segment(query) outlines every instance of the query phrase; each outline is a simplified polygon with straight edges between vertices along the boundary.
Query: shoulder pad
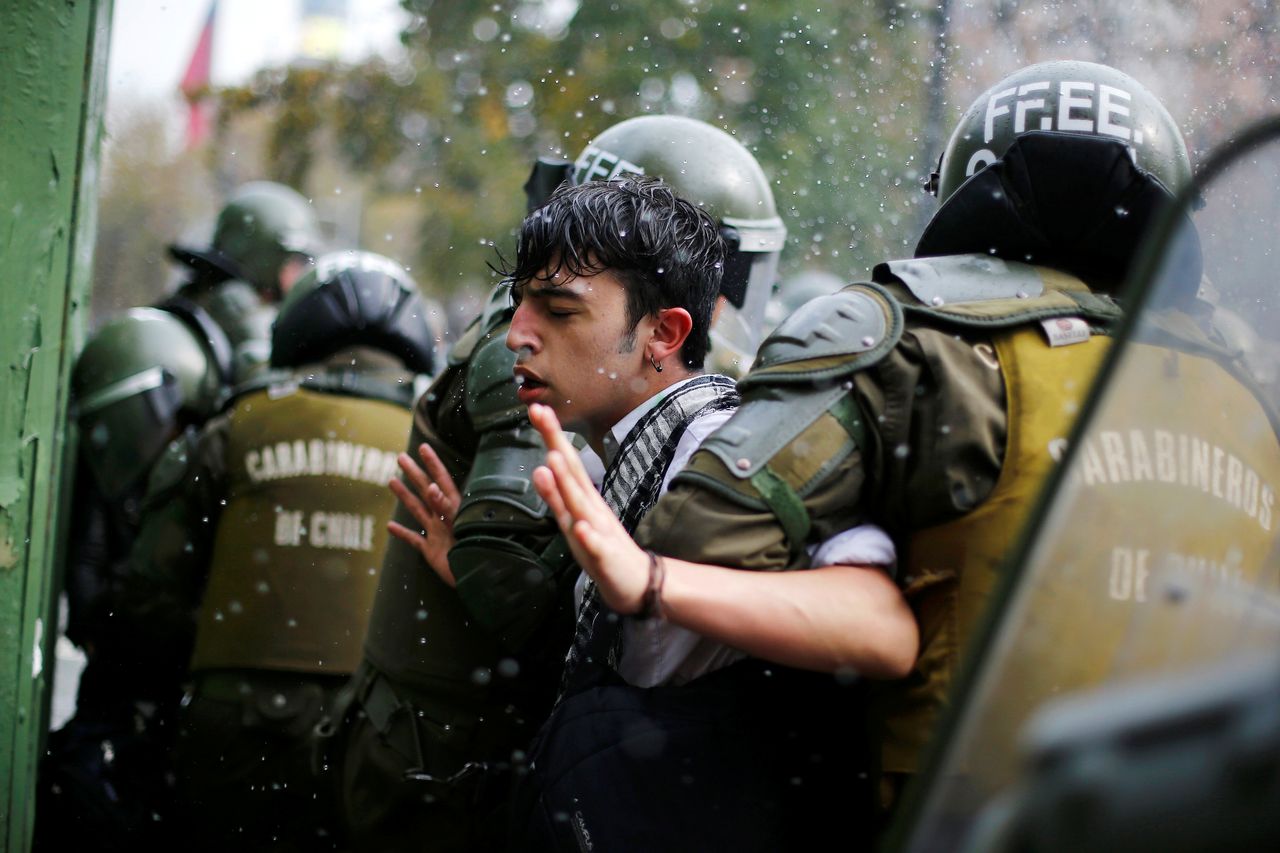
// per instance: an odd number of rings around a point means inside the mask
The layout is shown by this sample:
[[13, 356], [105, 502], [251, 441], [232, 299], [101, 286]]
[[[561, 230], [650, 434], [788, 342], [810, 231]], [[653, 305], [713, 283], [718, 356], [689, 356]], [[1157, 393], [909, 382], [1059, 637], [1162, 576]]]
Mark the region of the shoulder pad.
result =
[[466, 370], [466, 409], [476, 430], [482, 432], [522, 421], [526, 416], [526, 408], [517, 398], [513, 372], [515, 354], [505, 346], [505, 335], [497, 331], [506, 327], [499, 326], [477, 347]]
[[748, 479], [754, 476], [782, 450], [850, 392], [841, 382], [825, 388], [803, 388], [790, 385], [774, 389], [768, 393], [750, 396], [728, 421], [713, 433], [699, 448], [715, 455], [736, 479]]
[[323, 372], [295, 379], [292, 388], [286, 383], [268, 388], [268, 395], [281, 396], [299, 388], [362, 399], [378, 400], [405, 408], [412, 408], [415, 387], [412, 381], [397, 381], [385, 376], [366, 375], [353, 370]]
[[1094, 293], [1079, 279], [1061, 271], [979, 254], [967, 254], [891, 261], [876, 266], [872, 276], [879, 282], [899, 284], [910, 295], [902, 294], [904, 310], [911, 314], [926, 316], [966, 328], [999, 329], [1056, 317], [1077, 316], [1104, 325], [1119, 319], [1122, 311], [1109, 296]]
[[492, 290], [487, 298], [483, 312], [467, 328], [449, 352], [448, 361], [449, 366], [458, 366], [468, 361], [483, 339], [497, 328], [510, 321], [513, 310], [510, 301], [510, 289], [505, 285], [499, 285]]
[[268, 369], [270, 361], [270, 344], [269, 340], [251, 338], [243, 341], [234, 347], [232, 363], [233, 380], [238, 385], [250, 380], [261, 372]]
[[739, 384], [744, 390], [758, 384], [807, 383], [840, 377], [874, 364], [892, 349], [903, 333], [903, 316], [900, 304], [879, 286], [860, 283], [809, 301], [783, 321], [762, 345], [752, 370]]
[[1038, 297], [1044, 293], [1044, 282], [1032, 266], [991, 256], [969, 254], [949, 256], [888, 261], [881, 266], [905, 285], [920, 303], [937, 307], [947, 304], [1004, 299]]
[[226, 411], [244, 397], [257, 392], [267, 390], [273, 398], [283, 396], [297, 389], [299, 382], [293, 371], [287, 369], [266, 367], [260, 370], [244, 381], [238, 384], [223, 397], [219, 410]]

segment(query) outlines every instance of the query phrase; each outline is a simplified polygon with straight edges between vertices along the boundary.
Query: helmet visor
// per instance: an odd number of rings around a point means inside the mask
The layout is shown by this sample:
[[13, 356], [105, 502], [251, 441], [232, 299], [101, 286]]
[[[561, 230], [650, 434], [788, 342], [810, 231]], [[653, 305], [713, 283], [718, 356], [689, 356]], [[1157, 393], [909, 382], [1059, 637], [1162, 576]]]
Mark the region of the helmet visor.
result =
[[726, 271], [727, 276], [736, 262], [747, 265], [744, 288], [741, 294], [740, 305], [731, 298], [725, 302], [711, 330], [713, 365], [737, 365], [743, 374], [752, 363], [764, 333], [765, 314], [777, 277], [779, 252], [739, 252], [730, 258]]
[[182, 401], [182, 393], [176, 377], [167, 370], [155, 367], [115, 383], [90, 398], [76, 410], [81, 433], [81, 452], [103, 494], [109, 498], [119, 497], [144, 476], [171, 438]]

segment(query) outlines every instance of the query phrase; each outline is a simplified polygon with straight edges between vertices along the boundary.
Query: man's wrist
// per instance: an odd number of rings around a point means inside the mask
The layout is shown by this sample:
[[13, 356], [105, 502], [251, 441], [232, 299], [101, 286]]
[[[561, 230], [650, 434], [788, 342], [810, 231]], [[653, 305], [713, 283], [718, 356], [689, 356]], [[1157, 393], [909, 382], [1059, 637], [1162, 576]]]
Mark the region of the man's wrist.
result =
[[653, 618], [664, 619], [662, 600], [662, 591], [665, 581], [666, 567], [662, 557], [651, 550], [645, 549], [649, 562], [649, 569], [648, 582], [642, 599], [640, 609], [633, 617], [639, 620], [648, 620]]

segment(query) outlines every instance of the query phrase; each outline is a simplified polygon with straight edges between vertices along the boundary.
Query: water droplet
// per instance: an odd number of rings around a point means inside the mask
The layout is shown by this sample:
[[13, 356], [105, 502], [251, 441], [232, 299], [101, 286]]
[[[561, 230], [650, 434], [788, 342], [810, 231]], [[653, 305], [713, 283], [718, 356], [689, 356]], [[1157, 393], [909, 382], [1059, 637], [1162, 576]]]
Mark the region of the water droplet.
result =
[[906, 459], [910, 452], [909, 448], [904, 442], [896, 446], [893, 452], [896, 459]]
[[496, 669], [498, 675], [505, 678], [514, 678], [519, 674], [520, 668], [519, 663], [513, 658], [504, 658], [498, 662]]

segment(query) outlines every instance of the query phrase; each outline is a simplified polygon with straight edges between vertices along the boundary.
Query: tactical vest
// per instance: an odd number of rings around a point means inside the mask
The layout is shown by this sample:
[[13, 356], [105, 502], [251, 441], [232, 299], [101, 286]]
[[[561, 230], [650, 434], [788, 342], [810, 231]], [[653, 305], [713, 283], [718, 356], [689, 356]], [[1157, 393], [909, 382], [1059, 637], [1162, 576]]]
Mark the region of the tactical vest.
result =
[[[1055, 694], [1097, 685], [1113, 675], [1158, 667], [1164, 659], [1186, 663], [1237, 639], [1237, 632], [1204, 630], [1203, 649], [1188, 649], [1188, 634], [1220, 617], [1221, 600], [1193, 611], [1157, 607], [1163, 582], [1173, 577], [1238, 591], [1256, 581], [1275, 540], [1274, 491], [1280, 484], [1280, 446], [1269, 414], [1249, 389], [1209, 353], [1171, 336], [1168, 347], [1134, 342], [1126, 352], [1126, 376], [1142, 378], [1116, 388], [1079, 449], [1072, 481], [1056, 499], [1053, 526], [1043, 534], [1052, 550], [1036, 561], [1052, 567], [1048, 581], [1032, 583], [1027, 608], [1035, 634], [1000, 638], [1011, 646], [1002, 674], [1006, 687], [983, 708], [1004, 724], [986, 724], [984, 743], [965, 743], [967, 755], [992, 766], [1015, 767], [1016, 732], [1035, 707]], [[1107, 339], [1051, 348], [1037, 326], [992, 336], [1007, 394], [1008, 438], [1000, 479], [986, 500], [963, 518], [913, 533], [903, 554], [902, 585], [920, 626], [921, 652], [908, 679], [878, 685], [875, 717], [881, 725], [882, 769], [890, 773], [914, 773], [921, 750], [933, 734], [952, 681], [1045, 480], [1066, 441]]]
[[[862, 470], [875, 470], [874, 454], [886, 452], [853, 397], [855, 375], [875, 367], [899, 343], [908, 324], [933, 328], [991, 343], [990, 366], [1001, 371], [1007, 394], [1007, 436], [1000, 480], [985, 500], [958, 520], [899, 539], [900, 581], [921, 625], [921, 660], [909, 678], [882, 688], [881, 715], [885, 721], [886, 771], [914, 767], [914, 753], [929, 731], [953, 675], [960, 648], [990, 590], [1001, 558], [1007, 554], [1051, 467], [1050, 445], [1066, 438], [1108, 342], [1104, 330], [1122, 315], [1114, 302], [1064, 273], [979, 254], [889, 262], [876, 269], [876, 284], [855, 285], [808, 303], [786, 319], [763, 345], [751, 374], [739, 384], [745, 401], [737, 416], [703, 444], [704, 451], [677, 479], [695, 483], [751, 510], [768, 508], [784, 531], [793, 566], [807, 566], [804, 546], [833, 532], [817, 526], [827, 520], [811, 516], [806, 500], [856, 451], [863, 452]], [[932, 448], [920, 445], [907, 450], [924, 458]], [[866, 507], [865, 514], [876, 518], [876, 507]]]
[[[1007, 620], [993, 652], [1000, 688], [980, 699], [983, 724], [963, 736], [967, 763], [981, 762], [982, 785], [1000, 784], [1017, 765], [1015, 733], [1048, 698], [1119, 678], [1209, 662], [1246, 642], [1248, 609], [1258, 588], [1276, 589], [1275, 568], [1267, 562], [1276, 541], [1275, 491], [1280, 485], [1280, 448], [1270, 414], [1240, 379], [1210, 354], [1171, 340], [1170, 347], [1132, 342], [1102, 408], [1079, 447], [1069, 477], [1055, 497], [1051, 519], [1038, 536], [1040, 547], [1019, 571], [1028, 572], [1015, 619]], [[985, 590], [1000, 562], [1001, 532], [983, 506], [969, 517], [919, 533], [911, 542], [910, 571], [917, 573], [913, 601], [929, 642], [912, 681], [887, 704], [886, 769], [910, 771], [915, 753], [932, 733], [932, 718], [944, 698], [941, 674], [951, 668], [980, 617]], [[955, 553], [963, 553], [962, 574], [947, 571]], [[993, 500], [1009, 493], [1003, 476]]]
[[900, 556], [899, 582], [919, 624], [920, 653], [912, 672], [904, 681], [879, 685], [876, 719], [881, 721], [882, 771], [914, 773], [916, 756], [932, 733], [966, 645], [998, 581], [1000, 572], [1054, 463], [1055, 447], [1066, 441], [1110, 338], [1094, 336], [1085, 342], [1059, 348], [1049, 347], [1039, 327], [1021, 327], [991, 337], [1006, 391], [1007, 437], [1001, 475], [989, 496], [977, 508], [956, 520], [913, 533]]
[[[504, 346], [510, 311], [493, 299], [482, 318], [467, 331], [450, 354], [448, 366], [419, 402], [411, 443], [449, 444], [462, 438], [475, 449], [458, 478], [463, 498], [454, 526], [458, 542], [448, 556], [457, 584], [451, 589], [428, 568], [415, 550], [394, 541], [387, 552], [365, 644], [365, 658], [402, 690], [470, 703], [484, 702], [495, 691], [488, 678], [496, 664], [523, 646], [539, 616], [550, 609], [556, 585], [530, 545], [552, 539], [555, 529], [544, 502], [533, 491], [529, 476], [545, 457], [545, 447], [526, 419], [526, 410], [516, 397], [512, 371], [516, 355]], [[468, 436], [444, 435], [447, 429], [468, 429]], [[513, 681], [509, 676], [501, 681], [505, 689]]]
[[191, 669], [242, 668], [344, 674], [355, 671], [387, 541], [386, 525], [395, 502], [386, 483], [399, 472], [395, 461], [410, 425], [410, 411], [393, 403], [287, 385], [251, 392], [238, 399], [230, 411], [226, 451], [227, 471], [226, 506], [219, 520]]

